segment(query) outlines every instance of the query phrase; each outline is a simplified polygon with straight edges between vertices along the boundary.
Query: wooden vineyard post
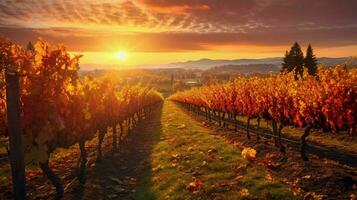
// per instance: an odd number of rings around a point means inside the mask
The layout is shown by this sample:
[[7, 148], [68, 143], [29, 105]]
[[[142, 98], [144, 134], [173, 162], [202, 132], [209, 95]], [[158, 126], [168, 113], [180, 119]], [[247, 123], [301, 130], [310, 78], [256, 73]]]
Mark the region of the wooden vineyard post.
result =
[[113, 151], [116, 152], [117, 150], [117, 124], [115, 123], [114, 122], [112, 126], [113, 132]]
[[22, 140], [21, 135], [22, 129], [21, 131], [20, 108], [20, 95], [19, 78], [19, 74], [15, 73], [5, 72], [6, 86], [6, 96], [7, 114], [8, 126], [10, 149], [10, 160], [12, 175], [14, 198], [18, 200], [26, 199], [25, 180], [25, 173], [24, 156]]

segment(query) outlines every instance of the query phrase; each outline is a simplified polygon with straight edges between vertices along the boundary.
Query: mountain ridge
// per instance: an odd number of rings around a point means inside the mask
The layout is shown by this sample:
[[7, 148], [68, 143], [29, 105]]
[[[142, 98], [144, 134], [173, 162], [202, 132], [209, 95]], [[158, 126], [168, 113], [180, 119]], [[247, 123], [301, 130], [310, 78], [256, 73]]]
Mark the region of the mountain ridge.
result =
[[[283, 61], [283, 57], [269, 57], [265, 58], [260, 58], [256, 59], [252, 58], [232, 59], [215, 59], [203, 58], [196, 60], [191, 60], [180, 62], [175, 62], [167, 64], [152, 64], [136, 66], [130, 66], [128, 65], [120, 67], [124, 69], [137, 68], [141, 68], [145, 69], [154, 68], [152, 69], [159, 68], [184, 68], [191, 69], [189, 68], [206, 70], [215, 67], [230, 65], [250, 65], [265, 64], [274, 65], [280, 67]], [[357, 60], [354, 60], [349, 57], [321, 57], [316, 59], [318, 59], [318, 63], [322, 64], [325, 66], [334, 66], [339, 64], [342, 65], [346, 64], [350, 66], [357, 66]], [[81, 70], [105, 69], [114, 69], [119, 67], [114, 64], [109, 65], [91, 64], [81, 64], [84, 68]]]
[[[231, 59], [233, 60], [225, 59], [212, 59], [204, 58], [196, 60], [191, 60], [183, 62], [178, 62], [167, 64], [166, 66], [170, 67], [191, 68], [197, 68], [206, 69], [214, 67], [222, 66], [227, 65], [239, 65], [262, 64], [269, 64], [280, 65], [283, 61], [283, 57], [267, 57], [269, 58], [248, 59], [250, 58], [236, 59]], [[316, 58], [318, 59], [318, 63], [321, 64], [328, 66], [347, 63], [351, 62], [351, 58], [349, 57], [339, 57], [335, 58], [331, 57], [319, 57], [321, 58]], [[357, 61], [353, 61], [353, 63], [356, 63]]]

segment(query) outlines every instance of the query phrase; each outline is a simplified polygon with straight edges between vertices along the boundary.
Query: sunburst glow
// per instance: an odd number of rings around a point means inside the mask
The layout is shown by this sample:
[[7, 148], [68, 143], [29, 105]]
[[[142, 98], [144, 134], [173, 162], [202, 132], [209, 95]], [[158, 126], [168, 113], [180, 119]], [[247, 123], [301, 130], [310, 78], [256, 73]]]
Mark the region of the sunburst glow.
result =
[[122, 50], [118, 51], [116, 54], [116, 58], [120, 61], [126, 61], [128, 58], [128, 53], [126, 51]]

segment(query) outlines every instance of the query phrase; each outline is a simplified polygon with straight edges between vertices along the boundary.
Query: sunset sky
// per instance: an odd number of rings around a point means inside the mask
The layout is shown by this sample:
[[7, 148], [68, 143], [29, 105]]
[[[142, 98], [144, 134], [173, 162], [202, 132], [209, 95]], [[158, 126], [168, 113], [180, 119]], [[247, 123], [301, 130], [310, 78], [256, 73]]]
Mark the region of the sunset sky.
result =
[[64, 43], [71, 52], [83, 54], [82, 64], [113, 64], [121, 66], [130, 65], [159, 64], [204, 58], [221, 59], [255, 58], [283, 56], [285, 51], [293, 42], [298, 41], [305, 49], [308, 43], [312, 44], [318, 56], [338, 57], [357, 55], [357, 0], [351, 0], [179, 0], [59, 0], [1, 0], [0, 5], [0, 34], [8, 37], [20, 44], [25, 44], [29, 41], [35, 41], [39, 36], [53, 43]]

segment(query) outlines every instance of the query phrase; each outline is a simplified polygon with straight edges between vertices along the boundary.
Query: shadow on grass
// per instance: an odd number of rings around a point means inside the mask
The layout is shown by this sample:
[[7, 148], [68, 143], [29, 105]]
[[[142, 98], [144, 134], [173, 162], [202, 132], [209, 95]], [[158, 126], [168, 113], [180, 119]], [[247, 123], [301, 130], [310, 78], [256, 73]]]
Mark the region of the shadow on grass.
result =
[[[133, 131], [128, 137], [126, 142], [121, 144], [120, 151], [116, 153], [110, 152], [111, 151], [104, 152], [102, 161], [95, 164], [94, 170], [89, 170], [87, 174], [87, 181], [85, 187], [76, 186], [72, 192], [71, 197], [65, 199], [142, 199], [156, 199], [156, 197], [151, 191], [152, 181], [152, 177], [150, 157], [154, 146], [159, 140], [162, 129], [161, 121], [162, 109], [162, 105], [161, 105], [154, 109], [152, 114], [137, 127]], [[112, 149], [111, 136], [110, 134], [103, 145], [103, 149]]]
[[152, 183], [153, 177], [152, 166], [151, 164], [150, 157], [152, 153], [153, 149], [153, 148], [159, 141], [163, 130], [161, 119], [162, 115], [162, 111], [163, 105], [160, 105], [160, 106], [154, 114], [152, 119], [151, 126], [147, 131], [149, 132], [149, 145], [150, 145], [147, 152], [146, 150], [146, 156], [148, 163], [147, 167], [144, 170], [141, 174], [140, 181], [136, 188], [136, 192], [133, 196], [134, 199], [141, 200], [153, 200], [157, 199], [156, 195], [155, 194], [152, 190], [153, 182]]

